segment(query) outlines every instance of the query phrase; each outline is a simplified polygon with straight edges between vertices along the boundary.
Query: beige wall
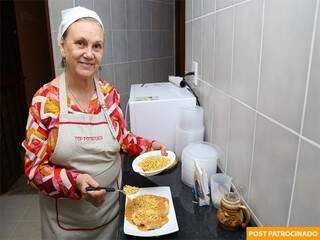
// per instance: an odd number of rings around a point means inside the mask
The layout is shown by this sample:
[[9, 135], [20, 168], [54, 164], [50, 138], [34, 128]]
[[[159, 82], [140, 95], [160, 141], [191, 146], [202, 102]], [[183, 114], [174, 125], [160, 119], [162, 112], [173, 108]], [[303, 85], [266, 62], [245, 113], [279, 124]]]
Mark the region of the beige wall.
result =
[[260, 225], [320, 225], [320, 194], [318, 190], [320, 179], [320, 113], [319, 109], [320, 101], [320, 33], [319, 0], [302, 1], [298, 0], [186, 0], [186, 71], [191, 71], [191, 61], [199, 61], [200, 85], [193, 88], [200, 94], [200, 100], [205, 110], [206, 139], [220, 146], [223, 150], [223, 156], [219, 165], [225, 172], [233, 177], [233, 185], [240, 191], [244, 201], [248, 204], [254, 215], [256, 222]]

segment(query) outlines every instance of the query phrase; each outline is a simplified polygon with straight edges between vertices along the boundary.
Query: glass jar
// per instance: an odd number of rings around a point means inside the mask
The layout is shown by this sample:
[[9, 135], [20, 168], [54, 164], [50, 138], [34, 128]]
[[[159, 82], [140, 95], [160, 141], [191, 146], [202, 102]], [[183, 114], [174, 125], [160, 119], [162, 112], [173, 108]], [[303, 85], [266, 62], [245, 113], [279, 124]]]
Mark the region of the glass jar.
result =
[[232, 192], [230, 192], [230, 193], [221, 199], [220, 207], [217, 212], [217, 218], [219, 222], [219, 225], [225, 229], [231, 231], [236, 231], [240, 229], [240, 228], [244, 228], [248, 225], [250, 218], [250, 214], [248, 209], [243, 205], [242, 205], [240, 200], [236, 194]]

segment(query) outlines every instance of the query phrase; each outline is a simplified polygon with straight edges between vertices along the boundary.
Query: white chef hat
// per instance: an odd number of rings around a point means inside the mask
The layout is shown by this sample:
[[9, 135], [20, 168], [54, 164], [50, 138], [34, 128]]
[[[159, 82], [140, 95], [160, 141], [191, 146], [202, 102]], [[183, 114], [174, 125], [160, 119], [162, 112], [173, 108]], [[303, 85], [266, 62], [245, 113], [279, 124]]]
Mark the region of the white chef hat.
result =
[[58, 37], [57, 39], [59, 44], [62, 37], [64, 33], [71, 24], [78, 20], [82, 18], [89, 17], [94, 19], [98, 21], [102, 27], [104, 31], [104, 27], [102, 22], [100, 18], [97, 13], [89, 9], [79, 6], [67, 9], [61, 11], [62, 20], [61, 21], [58, 32]]

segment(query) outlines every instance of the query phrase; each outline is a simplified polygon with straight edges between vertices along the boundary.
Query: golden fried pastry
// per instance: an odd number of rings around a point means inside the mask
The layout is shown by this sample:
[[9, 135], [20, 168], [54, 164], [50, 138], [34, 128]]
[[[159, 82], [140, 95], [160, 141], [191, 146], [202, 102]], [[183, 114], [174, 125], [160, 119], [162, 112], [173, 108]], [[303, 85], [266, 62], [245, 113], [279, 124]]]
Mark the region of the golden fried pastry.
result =
[[139, 230], [146, 231], [160, 228], [168, 222], [168, 217], [167, 217], [169, 210], [169, 200], [164, 197], [153, 195], [141, 195], [131, 200], [129, 199], [125, 210], [125, 214], [127, 221], [137, 226]]

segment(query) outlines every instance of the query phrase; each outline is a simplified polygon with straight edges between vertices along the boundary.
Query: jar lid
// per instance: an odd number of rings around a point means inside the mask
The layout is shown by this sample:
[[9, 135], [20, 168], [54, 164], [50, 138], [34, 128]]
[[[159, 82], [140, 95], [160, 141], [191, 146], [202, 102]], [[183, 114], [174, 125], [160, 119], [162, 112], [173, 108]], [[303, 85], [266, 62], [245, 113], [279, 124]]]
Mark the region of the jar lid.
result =
[[240, 204], [240, 200], [236, 193], [232, 192], [229, 192], [226, 196], [221, 199], [221, 204], [225, 207], [231, 209], [236, 209], [238, 208]]
[[188, 155], [193, 157], [196, 158], [204, 159], [211, 158], [219, 158], [220, 156], [220, 150], [218, 146], [210, 144], [211, 143], [205, 142], [194, 142], [196, 143], [191, 143], [186, 146], [184, 150]]

